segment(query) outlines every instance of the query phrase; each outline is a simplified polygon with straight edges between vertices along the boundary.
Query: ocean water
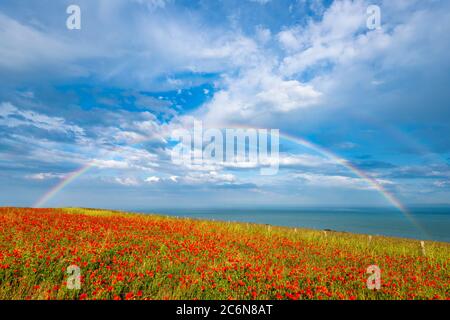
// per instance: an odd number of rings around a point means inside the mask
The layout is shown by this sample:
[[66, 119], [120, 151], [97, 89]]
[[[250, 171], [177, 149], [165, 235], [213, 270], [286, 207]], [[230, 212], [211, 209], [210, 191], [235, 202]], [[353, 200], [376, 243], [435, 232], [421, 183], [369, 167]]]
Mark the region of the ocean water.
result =
[[299, 227], [322, 230], [327, 229], [363, 234], [380, 235], [446, 242], [450, 242], [450, 208], [419, 208], [411, 209], [410, 219], [399, 211], [387, 208], [322, 208], [300, 209], [290, 208], [276, 209], [272, 208], [256, 209], [204, 209], [166, 209], [135, 210], [146, 213], [157, 213], [175, 216], [212, 220], [246, 222], [264, 224], [293, 227]]

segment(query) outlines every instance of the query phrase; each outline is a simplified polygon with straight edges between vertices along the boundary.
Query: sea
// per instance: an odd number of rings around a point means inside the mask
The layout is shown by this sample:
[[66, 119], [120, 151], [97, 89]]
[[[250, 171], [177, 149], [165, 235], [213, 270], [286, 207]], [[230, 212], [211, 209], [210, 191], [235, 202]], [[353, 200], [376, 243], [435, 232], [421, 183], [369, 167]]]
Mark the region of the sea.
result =
[[450, 208], [421, 208], [410, 208], [408, 215], [398, 210], [389, 208], [257, 208], [156, 208], [133, 210], [132, 211], [144, 213], [156, 213], [164, 215], [222, 221], [248, 222], [252, 223], [323, 230], [325, 229], [362, 234], [387, 236], [444, 242], [450, 242]]

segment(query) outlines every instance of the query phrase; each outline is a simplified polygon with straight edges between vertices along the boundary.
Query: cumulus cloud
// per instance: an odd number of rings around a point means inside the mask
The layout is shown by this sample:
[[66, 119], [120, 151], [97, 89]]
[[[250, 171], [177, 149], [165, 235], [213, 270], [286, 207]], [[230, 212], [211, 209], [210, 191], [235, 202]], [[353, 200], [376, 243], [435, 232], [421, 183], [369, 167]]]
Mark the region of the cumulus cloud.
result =
[[278, 34], [279, 40], [283, 46], [289, 53], [283, 60], [281, 68], [283, 74], [292, 75], [303, 71], [308, 68], [313, 68], [317, 63], [329, 61], [332, 63], [342, 60], [348, 60], [354, 58], [357, 54], [357, 49], [358, 33], [366, 28], [365, 24], [366, 20], [365, 12], [367, 5], [362, 1], [339, 1], [333, 3], [329, 9], [325, 12], [322, 19], [317, 22], [312, 22], [305, 28], [294, 27], [290, 29], [284, 30]]
[[301, 48], [302, 48], [302, 44], [299, 40], [296, 35], [299, 31], [295, 27], [290, 29], [280, 31], [277, 35], [277, 38], [281, 45], [283, 49], [287, 50], [288, 51], [296, 51]]
[[161, 178], [154, 176], [152, 176], [147, 178], [146, 177], [145, 181], [151, 183], [156, 183], [162, 180], [161, 179]]
[[208, 123], [222, 123], [231, 122], [235, 119], [240, 119], [237, 121], [254, 121], [260, 119], [265, 119], [274, 114], [280, 114], [314, 106], [319, 100], [322, 94], [313, 87], [302, 83], [296, 80], [285, 80], [281, 77], [275, 75], [271, 70], [257, 69], [256, 68], [247, 71], [236, 78], [229, 78], [227, 81], [226, 89], [220, 91], [215, 94], [211, 102], [205, 106], [207, 111], [204, 120]]

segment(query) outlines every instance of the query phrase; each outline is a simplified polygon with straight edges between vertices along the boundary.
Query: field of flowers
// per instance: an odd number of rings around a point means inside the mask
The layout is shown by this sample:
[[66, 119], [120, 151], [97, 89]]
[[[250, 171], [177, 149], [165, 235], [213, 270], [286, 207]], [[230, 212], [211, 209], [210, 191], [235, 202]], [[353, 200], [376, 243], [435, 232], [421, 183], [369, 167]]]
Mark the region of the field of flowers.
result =
[[[388, 299], [450, 299], [450, 293], [450, 245], [446, 243], [425, 242], [425, 253], [421, 248], [419, 241], [349, 234], [267, 226], [263, 225], [206, 221], [85, 209], [36, 209], [0, 208], [0, 299]], [[367, 267], [376, 264], [381, 270], [381, 290], [369, 290], [366, 283], [369, 276]], [[77, 265], [81, 272], [81, 289], [69, 289], [67, 267]]]

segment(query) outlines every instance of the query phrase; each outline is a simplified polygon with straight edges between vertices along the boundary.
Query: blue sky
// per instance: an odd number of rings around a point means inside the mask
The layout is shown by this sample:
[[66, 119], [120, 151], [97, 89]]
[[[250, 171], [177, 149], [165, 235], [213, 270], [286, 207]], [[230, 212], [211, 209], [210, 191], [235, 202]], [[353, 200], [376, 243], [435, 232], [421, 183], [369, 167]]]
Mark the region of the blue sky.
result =
[[[233, 0], [222, 1], [140, 0], [4, 1], [0, 3], [0, 179], [0, 205], [31, 206], [73, 172], [90, 163], [93, 167], [49, 199], [47, 206], [77, 206], [134, 209], [181, 207], [264, 206], [390, 206], [365, 180], [319, 153], [281, 138], [279, 174], [272, 176], [260, 176], [258, 168], [235, 168], [223, 166], [196, 168], [174, 164], [170, 158], [172, 130], [189, 127], [195, 119], [217, 128], [239, 125], [258, 128], [276, 128], [290, 135], [304, 138], [345, 159], [374, 179], [406, 205], [450, 205], [450, 89], [450, 1], [409, 1]], [[72, 3], [81, 7], [81, 30], [68, 30], [66, 9]], [[366, 9], [373, 3], [381, 8], [381, 30], [368, 30]]]

